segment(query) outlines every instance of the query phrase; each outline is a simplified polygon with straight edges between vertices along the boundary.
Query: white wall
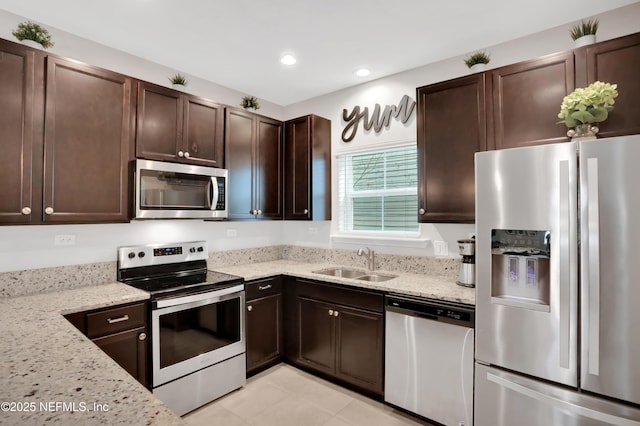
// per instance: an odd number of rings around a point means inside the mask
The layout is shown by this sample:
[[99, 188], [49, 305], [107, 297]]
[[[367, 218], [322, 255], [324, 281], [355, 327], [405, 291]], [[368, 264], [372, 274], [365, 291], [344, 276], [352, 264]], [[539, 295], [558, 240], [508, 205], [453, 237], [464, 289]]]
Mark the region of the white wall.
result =
[[[309, 222], [284, 221], [245, 222], [159, 221], [145, 221], [126, 224], [34, 226], [0, 226], [0, 272], [45, 267], [116, 260], [116, 247], [122, 245], [170, 241], [207, 240], [211, 251], [283, 244], [308, 245], [318, 247], [332, 247], [330, 236], [335, 221]], [[332, 119], [332, 142], [334, 155], [348, 149], [416, 139], [415, 117], [405, 125], [394, 121], [388, 130], [378, 135], [358, 129], [356, 140], [346, 145], [340, 139], [342, 128], [341, 114], [343, 108], [351, 109], [356, 105], [373, 109], [375, 103], [396, 104], [405, 93], [415, 98], [416, 87], [464, 75], [468, 72], [460, 56], [296, 104], [284, 107], [260, 100], [263, 107], [259, 112], [282, 120], [313, 113]], [[52, 52], [169, 87], [168, 77], [177, 71], [51, 28], [56, 44]], [[567, 26], [488, 48], [492, 58], [491, 66], [496, 67], [572, 48]], [[603, 40], [640, 31], [640, 2], [630, 6], [601, 15], [598, 39]], [[456, 256], [456, 239], [465, 238], [474, 231], [474, 226], [450, 224], [434, 225], [422, 225], [422, 237], [430, 241], [445, 241], [449, 243], [450, 255]], [[201, 79], [192, 78], [189, 87], [192, 92], [231, 105], [236, 105], [244, 94]], [[0, 37], [13, 41], [11, 30], [26, 18], [0, 10]], [[378, 251], [402, 254], [433, 255], [433, 246], [429, 242], [425, 248], [375, 247]], [[61, 235], [75, 235], [76, 245], [68, 247], [54, 246], [54, 236]], [[332, 245], [355, 248], [363, 244]], [[236, 237], [227, 236], [227, 230], [235, 231]]]
[[[415, 140], [416, 134], [416, 123], [415, 116], [406, 124], [393, 120], [389, 128], [376, 135], [373, 131], [365, 132], [360, 124], [354, 140], [348, 143], [342, 142], [341, 137], [345, 124], [342, 118], [342, 109], [351, 112], [354, 106], [369, 107], [370, 113], [378, 102], [383, 109], [385, 105], [396, 105], [403, 95], [407, 94], [415, 99], [416, 88], [422, 86], [466, 75], [470, 73], [463, 61], [465, 55], [455, 57], [408, 71], [288, 106], [285, 110], [285, 120], [312, 113], [325, 117], [332, 121], [332, 152], [334, 156], [347, 151], [379, 147], [396, 142]], [[491, 56], [490, 69], [574, 48], [573, 43], [568, 33], [573, 23], [495, 46], [485, 48]], [[433, 255], [433, 241], [447, 241], [449, 248], [449, 256], [455, 256], [457, 252], [456, 239], [466, 238], [475, 231], [474, 225], [448, 224], [422, 224], [420, 237], [429, 241], [426, 248], [382, 248], [381, 251], [389, 251], [402, 254]], [[640, 31], [640, 2], [596, 16], [601, 22], [596, 40], [602, 41]], [[337, 191], [333, 190], [333, 218], [337, 217]], [[363, 244], [338, 244], [334, 242], [333, 246], [355, 248]], [[338, 228], [334, 220], [330, 229], [322, 228], [334, 234]], [[337, 172], [334, 166], [333, 175], [333, 188], [336, 188]], [[584, 17], [576, 15], [577, 22]], [[322, 240], [316, 235], [315, 240]]]

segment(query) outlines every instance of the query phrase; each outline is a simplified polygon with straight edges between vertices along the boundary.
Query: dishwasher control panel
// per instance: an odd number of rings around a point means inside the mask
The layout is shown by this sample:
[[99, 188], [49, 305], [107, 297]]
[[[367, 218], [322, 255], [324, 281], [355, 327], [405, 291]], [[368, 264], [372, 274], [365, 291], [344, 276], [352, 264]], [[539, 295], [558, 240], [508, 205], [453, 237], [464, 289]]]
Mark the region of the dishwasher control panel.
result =
[[430, 299], [411, 298], [404, 296], [387, 296], [386, 301], [386, 310], [393, 311], [412, 316], [421, 317], [427, 319], [435, 320], [473, 328], [475, 323], [475, 310], [473, 306], [454, 303]]

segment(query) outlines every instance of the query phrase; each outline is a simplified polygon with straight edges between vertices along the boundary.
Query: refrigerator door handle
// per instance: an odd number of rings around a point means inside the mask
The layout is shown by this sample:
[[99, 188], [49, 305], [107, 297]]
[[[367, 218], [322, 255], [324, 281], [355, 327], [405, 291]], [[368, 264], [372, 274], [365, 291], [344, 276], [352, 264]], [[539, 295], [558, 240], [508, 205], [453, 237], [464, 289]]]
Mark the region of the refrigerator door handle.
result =
[[570, 292], [571, 288], [570, 277], [571, 270], [570, 239], [570, 227], [571, 213], [570, 196], [571, 192], [569, 162], [565, 161], [560, 161], [559, 170], [559, 246], [558, 250], [559, 254], [559, 275], [557, 285], [559, 289], [559, 330], [560, 334], [559, 339], [559, 363], [562, 368], [570, 368], [570, 306], [571, 296]]
[[539, 402], [548, 404], [555, 407], [568, 412], [608, 424], [619, 426], [639, 426], [640, 422], [602, 412], [566, 401], [544, 393], [520, 383], [517, 383], [491, 373], [487, 373], [487, 380], [498, 385], [531, 398]]
[[599, 367], [600, 303], [600, 252], [599, 224], [598, 163], [598, 158], [588, 158], [587, 163], [587, 210], [588, 218], [587, 222], [588, 230], [587, 256], [588, 262], [588, 271], [587, 276], [582, 278], [587, 280], [586, 285], [588, 289], [587, 306], [585, 308], [588, 313], [588, 373], [594, 375], [599, 375]]

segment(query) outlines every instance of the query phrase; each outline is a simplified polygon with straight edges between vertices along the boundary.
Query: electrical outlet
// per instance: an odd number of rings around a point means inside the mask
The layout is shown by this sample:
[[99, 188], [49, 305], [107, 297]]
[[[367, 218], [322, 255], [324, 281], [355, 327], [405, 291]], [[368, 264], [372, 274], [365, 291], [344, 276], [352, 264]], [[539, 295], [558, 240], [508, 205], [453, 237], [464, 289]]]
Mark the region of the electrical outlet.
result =
[[437, 256], [444, 256], [448, 255], [448, 246], [447, 242], [443, 241], [434, 241], [434, 254]]
[[55, 235], [54, 240], [54, 245], [59, 246], [70, 246], [75, 245], [76, 241], [76, 236], [72, 234], [66, 234], [62, 235]]
[[226, 230], [226, 236], [229, 237], [237, 237], [237, 229], [235, 229], [231, 228]]
[[316, 227], [309, 227], [308, 229], [308, 233], [312, 235], [317, 235], [318, 233], [318, 228]]

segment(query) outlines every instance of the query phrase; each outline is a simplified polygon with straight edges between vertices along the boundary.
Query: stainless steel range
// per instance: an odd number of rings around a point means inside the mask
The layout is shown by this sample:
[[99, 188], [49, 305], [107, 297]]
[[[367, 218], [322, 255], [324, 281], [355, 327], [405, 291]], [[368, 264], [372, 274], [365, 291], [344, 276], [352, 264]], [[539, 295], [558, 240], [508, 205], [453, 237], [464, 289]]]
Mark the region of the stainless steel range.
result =
[[163, 244], [122, 247], [118, 248], [118, 280], [124, 283], [149, 292], [151, 297], [152, 388], [155, 395], [177, 414], [182, 415], [244, 385], [246, 380], [244, 317], [244, 287], [243, 278], [207, 270], [208, 249], [205, 241]]

